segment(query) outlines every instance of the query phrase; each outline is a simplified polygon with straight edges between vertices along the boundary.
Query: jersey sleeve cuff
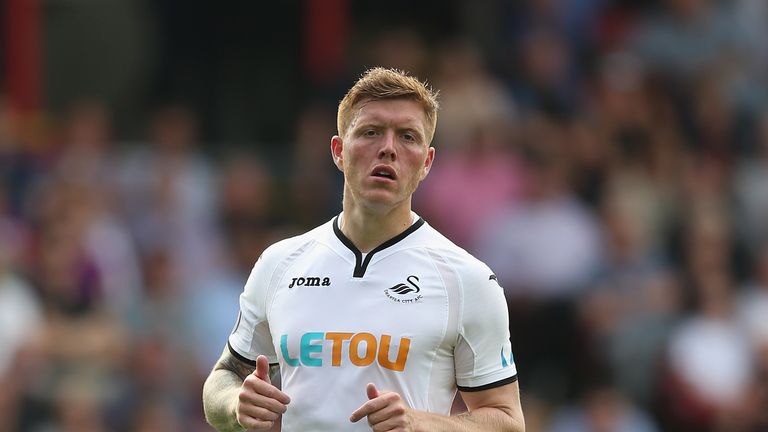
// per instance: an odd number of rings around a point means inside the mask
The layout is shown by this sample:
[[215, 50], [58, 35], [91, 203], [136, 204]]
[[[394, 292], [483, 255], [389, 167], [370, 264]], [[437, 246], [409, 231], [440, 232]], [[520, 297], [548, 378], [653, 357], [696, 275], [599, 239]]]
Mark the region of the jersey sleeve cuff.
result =
[[235, 350], [229, 341], [228, 340], [227, 344], [229, 351], [234, 357], [243, 362], [255, 367], [256, 365], [256, 360], [249, 359], [241, 354]]
[[457, 386], [458, 390], [465, 392], [476, 392], [495, 388], [510, 384], [518, 380], [518, 375], [516, 374], [512, 376], [492, 383], [474, 387]]
[[[234, 357], [243, 362], [255, 367], [256, 365], [256, 360], [252, 360], [241, 354], [233, 347], [230, 341], [228, 341], [227, 346], [229, 351]], [[269, 362], [270, 366], [279, 365], [278, 360], [267, 355], [267, 358]]]

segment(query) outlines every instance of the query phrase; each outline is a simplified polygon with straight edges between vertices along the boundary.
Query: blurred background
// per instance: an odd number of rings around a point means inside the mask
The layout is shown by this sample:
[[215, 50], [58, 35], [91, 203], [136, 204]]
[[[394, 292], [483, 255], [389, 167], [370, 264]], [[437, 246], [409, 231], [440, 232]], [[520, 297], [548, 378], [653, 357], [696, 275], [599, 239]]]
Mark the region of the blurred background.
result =
[[512, 340], [529, 431], [767, 431], [768, 425], [768, 4], [763, 0], [514, 0], [439, 1], [299, 0], [282, 2], [178, 0], [2, 0], [0, 10], [0, 423], [0, 431], [207, 431], [201, 408], [201, 384], [221, 351], [238, 312], [237, 298], [253, 263], [267, 244], [323, 223], [340, 210], [342, 178], [329, 159], [329, 139], [335, 132], [335, 109], [344, 92], [366, 68], [377, 65], [405, 69], [440, 90], [442, 108], [435, 141], [436, 165], [414, 199], [418, 214], [495, 269], [508, 297]]

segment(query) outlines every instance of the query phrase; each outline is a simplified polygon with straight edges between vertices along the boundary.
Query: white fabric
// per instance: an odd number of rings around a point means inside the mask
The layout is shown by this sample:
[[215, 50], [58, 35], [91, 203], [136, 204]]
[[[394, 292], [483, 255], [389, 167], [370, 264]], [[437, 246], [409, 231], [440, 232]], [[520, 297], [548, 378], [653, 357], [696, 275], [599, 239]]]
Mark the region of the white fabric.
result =
[[40, 330], [43, 324], [43, 319], [41, 307], [34, 295], [31, 286], [19, 278], [9, 273], [4, 273], [0, 270], [0, 375], [6, 372], [19, 348], [28, 343], [32, 336]]
[[594, 275], [600, 262], [601, 254], [599, 227], [593, 214], [576, 200], [568, 196], [546, 201], [522, 204], [501, 212], [480, 229], [474, 249], [480, 258], [496, 270], [500, 280], [504, 283], [508, 294], [532, 296], [536, 298], [573, 297]]
[[768, 346], [768, 289], [757, 285], [750, 285], [744, 289], [738, 297], [737, 302], [737, 315], [740, 322], [755, 346]]
[[678, 375], [702, 397], [711, 402], [724, 407], [738, 402], [748, 387], [752, 377], [752, 359], [749, 341], [734, 322], [702, 317], [696, 317], [688, 320], [672, 335], [670, 343], [670, 363]]
[[517, 376], [509, 339], [507, 310], [503, 292], [487, 266], [456, 246], [420, 219], [400, 241], [368, 254], [370, 262], [362, 275], [354, 276], [357, 255], [343, 240], [331, 221], [306, 234], [277, 243], [266, 250], [257, 262], [241, 296], [241, 315], [228, 343], [235, 353], [250, 360], [264, 353], [272, 363], [280, 363], [283, 390], [293, 399], [283, 417], [283, 431], [313, 431], [370, 430], [365, 420], [352, 425], [348, 419], [351, 413], [366, 401], [366, 384], [372, 382], [381, 390], [397, 391], [411, 408], [448, 414], [458, 386], [470, 388], [492, 385]]

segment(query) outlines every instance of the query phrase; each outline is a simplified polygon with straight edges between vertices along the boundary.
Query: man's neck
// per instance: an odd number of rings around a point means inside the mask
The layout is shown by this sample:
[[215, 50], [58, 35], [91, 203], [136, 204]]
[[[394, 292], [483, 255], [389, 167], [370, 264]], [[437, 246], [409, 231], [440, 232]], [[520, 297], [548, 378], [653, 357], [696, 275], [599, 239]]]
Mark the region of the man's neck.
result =
[[398, 206], [386, 212], [377, 212], [355, 206], [344, 205], [344, 209], [340, 225], [341, 230], [361, 252], [366, 253], [406, 230], [413, 223], [411, 210], [409, 205]]

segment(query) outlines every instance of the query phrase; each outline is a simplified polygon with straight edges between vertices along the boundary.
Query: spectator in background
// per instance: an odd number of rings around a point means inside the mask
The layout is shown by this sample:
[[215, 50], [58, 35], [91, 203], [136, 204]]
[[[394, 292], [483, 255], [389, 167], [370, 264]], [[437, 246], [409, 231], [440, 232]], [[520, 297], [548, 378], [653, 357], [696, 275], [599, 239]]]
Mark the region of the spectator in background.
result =
[[504, 87], [503, 83], [490, 72], [478, 47], [467, 39], [453, 39], [441, 44], [438, 55], [434, 83], [440, 89], [441, 121], [436, 132], [435, 143], [446, 153], [456, 149], [472, 148], [478, 127], [483, 126], [497, 127], [515, 121], [516, 107], [509, 91]]
[[614, 151], [613, 147], [600, 131], [600, 127], [595, 120], [583, 115], [565, 125], [565, 132], [569, 138], [569, 145], [563, 149], [572, 165], [571, 175], [569, 181], [576, 197], [590, 208], [597, 208], [606, 182], [613, 169], [613, 161]]
[[[743, 30], [750, 45], [750, 57], [754, 67], [757, 76], [751, 78], [756, 78], [760, 76], [765, 76], [766, 67], [768, 67], [768, 51], [762, 41], [768, 40], [768, 29], [765, 25], [766, 19], [768, 19], [768, 4], [761, 0], [735, 0], [730, 3], [734, 9], [739, 28]], [[762, 93], [761, 96], [765, 97], [767, 89], [760, 85], [758, 80], [752, 88], [755, 91]]]
[[764, 356], [768, 349], [768, 241], [765, 241], [756, 253], [752, 267], [751, 276], [738, 293], [736, 303], [737, 313], [739, 320], [749, 336], [758, 354]]
[[176, 273], [175, 277], [185, 289], [195, 287], [197, 281], [213, 272], [220, 259], [221, 241], [216, 218], [215, 169], [211, 161], [199, 152], [198, 122], [195, 114], [182, 105], [172, 105], [161, 108], [154, 113], [149, 130], [148, 146], [136, 147], [132, 153], [125, 156], [121, 168], [121, 185], [123, 192], [124, 216], [129, 224], [142, 253], [150, 254], [158, 250], [170, 251]]
[[[679, 180], [685, 148], [675, 120], [677, 113], [673, 110], [670, 98], [649, 79], [648, 74], [635, 56], [626, 52], [612, 52], [606, 54], [600, 62], [595, 78], [590, 106], [597, 142], [605, 142], [602, 160], [605, 166], [599, 178], [601, 182], [589, 196], [597, 196], [596, 206], [600, 200], [610, 201], [622, 207], [630, 207], [647, 243], [644, 247], [660, 251], [666, 247], [665, 237], [677, 215], [680, 191]], [[573, 177], [577, 185], [581, 183], [581, 174]], [[577, 172], [583, 173], [585, 169], [577, 166]]]
[[756, 127], [756, 148], [754, 154], [745, 154], [738, 160], [732, 179], [732, 186], [737, 208], [736, 214], [738, 222], [737, 226], [739, 238], [745, 243], [750, 251], [757, 252], [761, 244], [768, 241], [768, 110], [764, 110], [758, 119]]
[[654, 432], [658, 430], [654, 422], [646, 413], [639, 409], [619, 391], [609, 385], [596, 385], [586, 392], [577, 404], [567, 405], [558, 410], [553, 416], [552, 424], [547, 430], [551, 432]]
[[[724, 125], [724, 120], [731, 123], [741, 116], [750, 117], [767, 98], [764, 82], [764, 47], [755, 48], [755, 40], [749, 40], [755, 29], [741, 26], [744, 21], [737, 9], [746, 7], [735, 2], [724, 2], [713, 0], [665, 0], [647, 18], [639, 22], [628, 46], [654, 74], [674, 98], [676, 104], [683, 108], [680, 119], [693, 141], [690, 145], [706, 147], [716, 145], [718, 137], [714, 128]], [[702, 123], [700, 117], [712, 115], [718, 116]], [[721, 144], [725, 147], [732, 148], [729, 143]]]
[[429, 49], [423, 36], [414, 28], [405, 26], [389, 29], [385, 29], [380, 33], [374, 36], [370, 44], [365, 46], [361, 53], [362, 57], [361, 64], [377, 64], [410, 72], [417, 76], [427, 76], [429, 72], [430, 58], [428, 54]]
[[519, 40], [521, 31], [523, 33], [533, 27], [546, 25], [551, 27], [564, 35], [569, 44], [569, 50], [577, 54], [583, 55], [587, 54], [594, 43], [594, 28], [602, 10], [606, 8], [604, 0], [581, 0], [577, 1], [559, 0], [524, 0], [507, 5], [507, 10], [514, 12], [512, 19], [507, 22], [505, 28], [509, 31], [512, 40]]
[[687, 220], [685, 235], [686, 268], [689, 273], [693, 308], [671, 334], [666, 362], [668, 368], [661, 385], [663, 410], [666, 427], [675, 430], [706, 430], [717, 427], [734, 430], [732, 414], [738, 411], [744, 402], [753, 376], [754, 359], [749, 339], [738, 323], [734, 305], [734, 283], [732, 277], [729, 254], [732, 248], [732, 238], [726, 218], [711, 209], [701, 208], [692, 213]]
[[588, 357], [584, 373], [586, 377], [611, 371], [610, 375], [618, 390], [645, 409], [652, 406], [655, 391], [654, 384], [669, 333], [675, 324], [681, 307], [681, 294], [679, 278], [665, 255], [660, 254], [659, 245], [648, 232], [653, 228], [635, 201], [623, 192], [606, 194], [601, 207], [601, 224], [605, 246], [605, 258], [597, 275], [589, 290], [579, 298], [580, 321], [584, 324], [585, 332], [584, 348]]
[[499, 60], [504, 80], [513, 91], [522, 111], [544, 111], [552, 115], [574, 114], [583, 101], [585, 77], [590, 67], [596, 45], [597, 27], [603, 12], [611, 2], [600, 0], [565, 1], [561, 0], [526, 0], [514, 2], [504, 2], [503, 25], [499, 33], [501, 41], [500, 50], [503, 54]]
[[113, 427], [109, 425], [107, 417], [107, 408], [109, 400], [108, 392], [112, 389], [103, 383], [103, 377], [85, 370], [78, 370], [65, 375], [51, 393], [52, 402], [50, 423], [43, 423], [42, 430], [51, 429], [63, 432], [107, 432]]
[[12, 375], [20, 352], [37, 343], [44, 325], [44, 319], [41, 305], [33, 286], [23, 277], [16, 272], [17, 264], [13, 245], [19, 245], [23, 242], [15, 242], [14, 234], [6, 231], [2, 212], [3, 206], [2, 195], [0, 195], [0, 345], [0, 377], [7, 375]]
[[[87, 188], [75, 180], [69, 182], [52, 174], [43, 185], [37, 204], [40, 211], [34, 222], [38, 229], [36, 265], [32, 280], [41, 298], [45, 320], [43, 330], [41, 369], [36, 371], [35, 387], [26, 389], [28, 402], [49, 408], [48, 415], [38, 415], [25, 420], [35, 425], [50, 422], [67, 424], [69, 420], [63, 417], [80, 408], [78, 402], [86, 403], [89, 399], [69, 399], [65, 396], [73, 381], [87, 387], [95, 381], [99, 383], [99, 390], [109, 391], [119, 385], [119, 370], [127, 344], [116, 315], [107, 306], [98, 268], [84, 247], [83, 240], [92, 207], [88, 201], [90, 197]], [[110, 401], [98, 397], [101, 408]]]
[[508, 206], [497, 213], [483, 226], [472, 244], [474, 250], [495, 268], [499, 269], [497, 274], [510, 297], [530, 298], [535, 301], [556, 298], [573, 298], [593, 277], [602, 256], [597, 220], [593, 212], [581, 203], [574, 195], [569, 182], [569, 166], [564, 157], [564, 143], [563, 128], [551, 120], [542, 117], [532, 122], [527, 130], [529, 143], [524, 154], [524, 167], [526, 174], [526, 186], [523, 199]]
[[503, 208], [513, 207], [522, 198], [525, 182], [523, 165], [513, 146], [511, 132], [508, 125], [499, 121], [491, 123], [480, 123], [470, 126], [474, 132], [459, 147], [446, 149], [441, 155], [441, 163], [433, 169], [429, 177], [415, 197], [415, 204], [419, 210], [430, 223], [451, 234], [457, 244], [466, 247], [470, 245], [478, 230], [494, 215]]
[[691, 83], [695, 78], [720, 69], [724, 67], [732, 70], [745, 68], [749, 43], [743, 28], [739, 27], [733, 13], [720, 2], [709, 0], [663, 0], [660, 6], [641, 23], [631, 44], [646, 65], [663, 76], [680, 84]]
[[61, 123], [58, 128], [58, 144], [55, 148], [56, 157], [55, 168], [62, 176], [75, 177], [88, 181], [110, 184], [114, 181], [112, 176], [115, 171], [115, 151], [113, 137], [111, 113], [105, 102], [97, 99], [85, 99], [75, 101], [68, 107]]
[[339, 179], [333, 169], [326, 163], [327, 149], [316, 145], [316, 137], [332, 134], [335, 129], [335, 120], [333, 108], [322, 102], [315, 102], [308, 105], [299, 116], [296, 126], [296, 136], [292, 164], [292, 174], [289, 179], [284, 179], [288, 184], [289, 198], [288, 209], [291, 223], [303, 228], [307, 228], [313, 225], [315, 221], [330, 217], [334, 212], [341, 200]]
[[436, 145], [440, 150], [440, 161], [415, 196], [415, 205], [428, 221], [439, 229], [449, 233], [456, 243], [465, 247], [469, 246], [476, 231], [498, 210], [519, 200], [522, 193], [524, 178], [516, 147], [518, 138], [514, 103], [500, 81], [492, 75], [485, 65], [477, 47], [468, 41], [458, 39], [444, 44], [440, 52], [440, 59], [435, 81], [441, 89], [441, 122], [436, 133]]
[[732, 415], [731, 421], [735, 424], [741, 426], [745, 424], [744, 431], [751, 427], [754, 431], [768, 430], [768, 413], [765, 409], [768, 404], [768, 318], [768, 262], [768, 241], [765, 241], [757, 250], [752, 268], [751, 277], [736, 296], [736, 313], [739, 321], [750, 340], [753, 350], [755, 362], [754, 377], [740, 407]]
[[177, 290], [171, 301], [183, 306], [182, 317], [189, 339], [188, 349], [196, 354], [198, 371], [202, 375], [207, 374], [211, 365], [215, 363], [221, 353], [220, 340], [227, 337], [232, 329], [231, 316], [237, 315], [239, 309], [238, 296], [253, 265], [254, 257], [258, 257], [267, 245], [272, 243], [282, 228], [275, 220], [276, 213], [273, 208], [274, 179], [271, 172], [264, 162], [254, 154], [236, 150], [220, 159], [220, 176], [217, 186], [219, 227], [225, 246], [221, 261], [216, 272], [197, 282], [197, 290], [201, 295], [184, 295], [184, 290]]
[[[196, 333], [202, 326], [195, 322], [205, 317], [194, 316], [187, 306], [193, 301], [176, 278], [175, 261], [170, 252], [156, 251], [151, 255], [146, 255], [144, 262], [145, 285], [142, 300], [134, 305], [126, 316], [125, 327], [130, 336], [131, 348], [125, 368], [130, 379], [122, 383], [120, 398], [115, 404], [113, 414], [122, 423], [146, 421], [146, 400], [154, 400], [158, 407], [156, 414], [162, 418], [152, 420], [175, 424], [186, 424], [190, 420], [181, 421], [185, 418], [194, 418], [192, 407], [197, 402], [190, 387], [196, 385], [201, 373], [202, 359], [197, 356], [205, 350], [197, 345]], [[211, 301], [213, 305], [218, 305], [214, 297]]]
[[520, 67], [519, 76], [512, 82], [511, 87], [522, 111], [543, 112], [553, 116], [568, 116], [575, 112], [575, 108], [583, 96], [584, 90], [574, 75], [573, 53], [564, 34], [558, 28], [541, 23], [529, 28], [522, 34], [519, 43]]
[[[27, 203], [30, 193], [39, 174], [42, 169], [40, 162], [33, 157], [18, 136], [19, 128], [17, 117], [3, 95], [0, 93], [0, 189], [3, 217], [7, 223], [12, 223], [22, 225], [26, 222], [28, 207]], [[25, 265], [22, 261], [18, 265]]]
[[[272, 172], [263, 160], [254, 154], [240, 151], [227, 155], [220, 162], [220, 177], [217, 190], [219, 222], [233, 259], [230, 265], [246, 275], [253, 265], [253, 257], [258, 256], [271, 241], [272, 234], [270, 230], [274, 224], [273, 196], [275, 188]], [[316, 193], [322, 197], [326, 194]], [[312, 174], [313, 178], [320, 177]]]
[[119, 191], [115, 175], [117, 168], [117, 158], [109, 110], [104, 102], [96, 100], [82, 100], [71, 104], [62, 126], [60, 150], [55, 160], [52, 182], [66, 181], [74, 189], [72, 198], [79, 202], [69, 210], [76, 213], [81, 231], [79, 238], [83, 252], [93, 264], [106, 306], [121, 314], [130, 304], [135, 302], [142, 283], [138, 252], [130, 232], [120, 219], [117, 208]]
[[[14, 368], [18, 353], [35, 340], [44, 323], [40, 299], [24, 273], [32, 267], [33, 234], [30, 228], [30, 221], [24, 217], [22, 208], [28, 199], [28, 189], [34, 177], [31, 167], [25, 163], [19, 143], [14, 135], [15, 124], [13, 113], [0, 93], [0, 348], [0, 381], [7, 374], [13, 374]], [[14, 398], [12, 393], [0, 403], [13, 404]], [[7, 380], [11, 388], [19, 382], [15, 379], [9, 376]], [[0, 426], [4, 422], [0, 418]], [[1, 406], [0, 411], [6, 411]]]
[[600, 235], [595, 214], [575, 197], [567, 180], [569, 166], [564, 158], [562, 128], [550, 120], [541, 119], [528, 131], [530, 139], [524, 161], [527, 187], [523, 199], [500, 210], [478, 229], [478, 234], [472, 243], [472, 250], [494, 267], [505, 291], [509, 307], [510, 331], [516, 342], [516, 361], [528, 368], [529, 395], [542, 398], [548, 403], [558, 403], [574, 394], [582, 377], [583, 349], [580, 345], [581, 329], [576, 315], [575, 301], [584, 290], [599, 267], [602, 256]]

